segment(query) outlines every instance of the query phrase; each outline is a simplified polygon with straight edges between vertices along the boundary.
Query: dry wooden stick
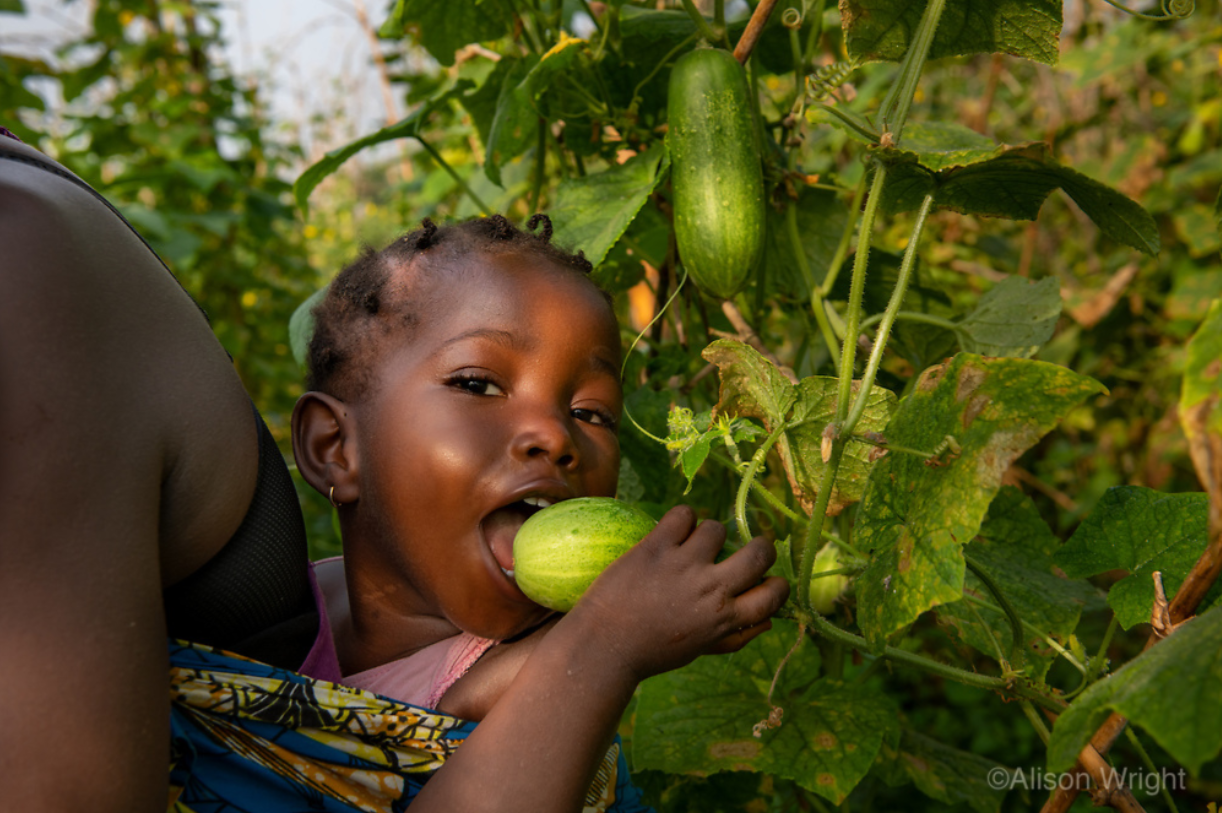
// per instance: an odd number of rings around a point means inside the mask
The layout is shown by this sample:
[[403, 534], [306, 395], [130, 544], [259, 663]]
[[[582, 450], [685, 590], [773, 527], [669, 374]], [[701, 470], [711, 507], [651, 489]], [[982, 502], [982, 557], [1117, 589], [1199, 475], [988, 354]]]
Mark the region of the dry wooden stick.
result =
[[752, 15], [747, 26], [735, 47], [733, 54], [740, 64], [745, 64], [763, 32], [765, 26], [778, 0], [761, 0]]

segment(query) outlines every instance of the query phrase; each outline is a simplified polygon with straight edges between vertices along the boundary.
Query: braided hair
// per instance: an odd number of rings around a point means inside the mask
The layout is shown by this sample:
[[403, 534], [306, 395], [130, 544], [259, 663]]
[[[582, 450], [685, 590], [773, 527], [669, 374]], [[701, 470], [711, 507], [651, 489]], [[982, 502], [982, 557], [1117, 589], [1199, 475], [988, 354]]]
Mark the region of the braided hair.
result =
[[[498, 213], [487, 217], [439, 227], [427, 217], [418, 229], [399, 238], [380, 251], [368, 248], [333, 280], [325, 297], [313, 310], [315, 325], [308, 353], [308, 389], [328, 392], [345, 400], [360, 398], [369, 386], [371, 359], [388, 337], [409, 332], [420, 322], [422, 265], [431, 270], [455, 266], [457, 260], [473, 255], [526, 254], [587, 276], [594, 268], [581, 251], [570, 253], [551, 243], [553, 228], [550, 218], [542, 213], [531, 216], [524, 231]], [[430, 260], [426, 265], [416, 261], [425, 255]]]

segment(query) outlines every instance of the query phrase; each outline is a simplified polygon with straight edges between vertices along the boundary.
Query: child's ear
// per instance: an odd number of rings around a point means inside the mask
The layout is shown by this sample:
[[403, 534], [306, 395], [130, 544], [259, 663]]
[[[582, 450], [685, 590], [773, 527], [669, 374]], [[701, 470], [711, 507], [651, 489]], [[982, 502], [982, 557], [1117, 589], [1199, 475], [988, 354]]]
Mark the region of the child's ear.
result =
[[337, 505], [355, 502], [359, 497], [359, 470], [350, 414], [344, 402], [324, 393], [312, 391], [301, 396], [294, 409], [292, 420], [292, 441], [294, 454], [300, 474], [313, 488]]

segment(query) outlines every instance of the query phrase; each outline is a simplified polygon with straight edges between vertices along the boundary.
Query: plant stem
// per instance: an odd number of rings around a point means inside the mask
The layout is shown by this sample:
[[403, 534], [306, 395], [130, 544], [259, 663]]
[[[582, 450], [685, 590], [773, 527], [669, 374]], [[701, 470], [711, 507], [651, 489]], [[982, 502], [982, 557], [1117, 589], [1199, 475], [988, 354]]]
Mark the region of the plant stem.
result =
[[880, 121], [884, 132], [891, 134], [891, 146], [898, 146], [915, 91], [947, 0], [929, 0], [919, 25], [910, 42], [908, 50], [901, 65], [898, 79], [892, 86], [881, 107]]
[[879, 164], [875, 170], [875, 174], [861, 223], [856, 251], [846, 319], [846, 326], [838, 387], [835, 423], [842, 426], [849, 414], [851, 402], [855, 355], [860, 331], [861, 306], [869, 257], [871, 240], [874, 224], [885, 184], [887, 169], [885, 165]]
[[682, 0], [682, 5], [694, 23], [700, 36], [706, 40], [711, 44], [716, 42], [718, 38], [716, 34], [702, 15], [692, 0]]
[[603, 36], [603, 27], [598, 18], [595, 14], [587, 0], [579, 0], [584, 10], [591, 20], [599, 34]]
[[883, 316], [882, 323], [875, 337], [873, 349], [862, 377], [859, 391], [848, 418], [840, 427], [840, 433], [849, 436], [865, 411], [891, 330], [903, 301], [915, 263], [917, 248], [933, 199], [932, 195], [927, 195], [922, 202], [912, 234], [907, 245], [893, 293]]
[[1020, 704], [1025, 715], [1046, 747], [1050, 740], [1050, 733], [1046, 725], [1030, 701], [1024, 700]]
[[[895, 315], [896, 319], [927, 324], [958, 332], [959, 325], [948, 319], [934, 315], [921, 312], [899, 311]], [[886, 312], [870, 316], [862, 322], [861, 327], [863, 331], [883, 320]]]
[[735, 503], [735, 517], [740, 540], [745, 546], [751, 539], [750, 530], [746, 515], [746, 506], [748, 494], [769, 451], [779, 438], [786, 428], [785, 422], [780, 422], [772, 431], [756, 451], [748, 464], [737, 492]]
[[803, 611], [818, 615], [810, 606], [810, 579], [813, 569], [818, 540], [822, 534], [822, 528], [835, 478], [844, 447], [844, 441], [838, 438], [833, 441], [832, 453], [825, 466], [818, 492], [818, 497], [809, 522], [798, 574], [798, 605]]
[[967, 567], [985, 586], [997, 601], [1010, 622], [1012, 639], [1012, 643], [1010, 651], [1010, 665], [1017, 665], [1018, 659], [1025, 636], [1023, 630], [1023, 622], [992, 576], [977, 562], [965, 552], [964, 559]]
[[820, 288], [815, 284], [804, 247], [801, 242], [797, 221], [797, 201], [788, 203], [786, 214], [786, 224], [789, 241], [800, 272], [811, 293], [811, 307], [828, 350], [835, 370], [839, 373], [840, 363], [840, 354], [837, 340], [829, 322]]
[[[908, 665], [959, 683], [988, 690], [1007, 691], [1019, 697], [1025, 698], [1059, 713], [1065, 709], [1063, 704], [1021, 684], [1013, 684], [1005, 678], [987, 676], [957, 668], [892, 646], [885, 646], [882, 656], [894, 662]], [[872, 651], [864, 638], [841, 629], [817, 613], [801, 619], [811, 628], [826, 637], [851, 647], [865, 651]]]
[[825, 298], [830, 294], [848, 251], [857, 223], [861, 210], [861, 198], [865, 191], [868, 173], [863, 173], [851, 200], [849, 208], [849, 215], [837, 247], [818, 292], [821, 297]]
[[430, 155], [456, 182], [464, 192], [481, 211], [482, 215], [488, 215], [493, 211], [487, 204], [482, 201], [466, 182], [444, 159], [440, 154], [430, 143], [420, 136], [415, 136], [417, 140]]
[[[1138, 754], [1147, 771], [1151, 774], [1158, 775], [1159, 771], [1138, 737], [1131, 727], [1126, 727], [1125, 732], [1127, 738]], [[1160, 782], [1160, 791], [1170, 813], [1178, 813], [1178, 810], [1165, 783]]]

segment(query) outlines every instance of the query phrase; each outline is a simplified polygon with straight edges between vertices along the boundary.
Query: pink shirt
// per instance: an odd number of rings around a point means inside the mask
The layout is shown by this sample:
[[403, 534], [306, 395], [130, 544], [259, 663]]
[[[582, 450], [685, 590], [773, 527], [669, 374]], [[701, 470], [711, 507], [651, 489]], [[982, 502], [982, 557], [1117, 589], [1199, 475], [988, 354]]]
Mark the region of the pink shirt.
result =
[[439, 641], [411, 655], [356, 674], [342, 675], [336, 652], [330, 621], [326, 611], [327, 603], [311, 564], [310, 576], [320, 619], [320, 628], [315, 643], [298, 672], [307, 676], [369, 691], [387, 697], [427, 708], [435, 708], [444, 694], [496, 641], [464, 633]]

